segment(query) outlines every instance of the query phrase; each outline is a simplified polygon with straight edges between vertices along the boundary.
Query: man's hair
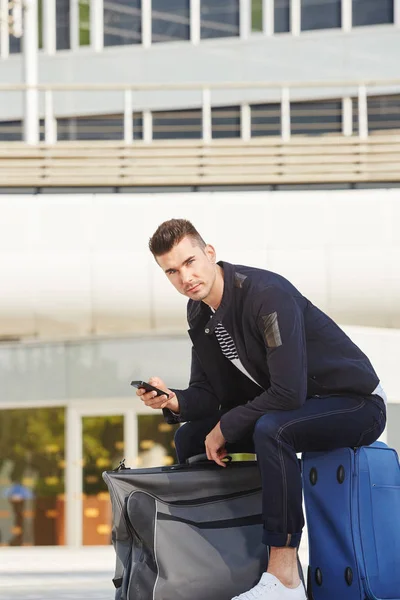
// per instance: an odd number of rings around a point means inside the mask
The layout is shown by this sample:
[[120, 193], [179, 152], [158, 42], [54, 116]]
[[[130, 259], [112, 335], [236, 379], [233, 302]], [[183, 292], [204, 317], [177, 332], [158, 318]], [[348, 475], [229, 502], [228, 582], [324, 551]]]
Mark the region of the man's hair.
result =
[[204, 249], [206, 244], [201, 236], [189, 220], [182, 219], [172, 219], [162, 223], [157, 229], [149, 241], [149, 249], [155, 257], [168, 253], [174, 246], [187, 236], [191, 237], [193, 242], [201, 248]]

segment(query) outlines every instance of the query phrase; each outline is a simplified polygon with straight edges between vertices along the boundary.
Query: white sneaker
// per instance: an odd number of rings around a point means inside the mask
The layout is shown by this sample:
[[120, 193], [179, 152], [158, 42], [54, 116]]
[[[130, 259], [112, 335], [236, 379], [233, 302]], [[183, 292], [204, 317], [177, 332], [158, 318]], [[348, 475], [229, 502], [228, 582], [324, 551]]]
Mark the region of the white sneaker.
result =
[[281, 583], [275, 576], [270, 573], [264, 572], [258, 584], [248, 591], [241, 594], [231, 600], [307, 600], [303, 584], [300, 582], [299, 586], [295, 588], [288, 588]]

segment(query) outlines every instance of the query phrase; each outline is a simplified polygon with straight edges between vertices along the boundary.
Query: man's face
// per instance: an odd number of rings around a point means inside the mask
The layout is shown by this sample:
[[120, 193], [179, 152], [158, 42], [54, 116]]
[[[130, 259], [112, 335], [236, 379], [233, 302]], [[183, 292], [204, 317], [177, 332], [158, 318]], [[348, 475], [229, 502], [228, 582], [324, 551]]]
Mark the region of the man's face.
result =
[[216, 279], [215, 250], [211, 245], [208, 245], [202, 250], [191, 237], [186, 237], [173, 247], [170, 252], [156, 257], [157, 262], [164, 271], [171, 282], [180, 293], [194, 300], [203, 300], [208, 297]]

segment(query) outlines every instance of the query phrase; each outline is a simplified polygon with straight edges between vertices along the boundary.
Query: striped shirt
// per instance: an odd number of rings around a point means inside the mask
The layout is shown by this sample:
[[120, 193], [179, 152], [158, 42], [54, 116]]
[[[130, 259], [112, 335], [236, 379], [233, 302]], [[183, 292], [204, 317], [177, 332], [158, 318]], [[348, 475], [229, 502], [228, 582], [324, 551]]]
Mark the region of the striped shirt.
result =
[[220, 322], [215, 326], [214, 332], [221, 349], [223, 355], [228, 359], [244, 374], [255, 383], [259, 385], [254, 379], [248, 372], [240, 360], [234, 341], [230, 335]]

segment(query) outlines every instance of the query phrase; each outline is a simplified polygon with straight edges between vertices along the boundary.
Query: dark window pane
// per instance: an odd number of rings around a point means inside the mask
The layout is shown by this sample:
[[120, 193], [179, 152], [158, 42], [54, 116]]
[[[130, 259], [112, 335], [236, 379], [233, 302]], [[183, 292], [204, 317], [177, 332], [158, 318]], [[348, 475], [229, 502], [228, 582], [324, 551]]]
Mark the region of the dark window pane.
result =
[[141, 0], [104, 0], [104, 46], [126, 45], [141, 43]]
[[341, 27], [341, 0], [301, 0], [301, 29], [304, 30], [324, 29], [329, 28]]
[[217, 2], [214, 0], [201, 0], [201, 39], [212, 38], [230, 37], [239, 35], [239, 0], [220, 0]]
[[281, 109], [280, 104], [274, 103], [276, 104], [269, 104], [251, 105], [251, 137], [264, 136], [278, 136], [281, 132]]
[[400, 95], [388, 95], [384, 96], [372, 96], [368, 97], [368, 123], [370, 131], [390, 129], [400, 129]]
[[22, 141], [22, 121], [4, 121], [0, 123], [0, 141]]
[[134, 113], [133, 116], [133, 139], [136, 140], [142, 140], [143, 138], [143, 120], [142, 113]]
[[90, 117], [80, 117], [62, 118], [57, 120], [57, 139], [62, 141], [67, 140], [123, 140], [123, 115], [102, 115]]
[[379, 24], [392, 23], [394, 22], [394, 4], [393, 0], [353, 0], [352, 9], [353, 26], [359, 26]]
[[22, 24], [23, 14], [18, 9], [12, 10], [11, 4], [9, 4], [9, 9], [8, 11], [10, 27], [9, 28], [9, 50], [10, 54], [19, 53], [22, 49], [21, 37], [22, 31]]
[[41, 142], [45, 141], [45, 124], [44, 119], [40, 119], [39, 122], [39, 141], [41, 141]]
[[262, 0], [252, 0], [252, 31], [257, 32], [261, 32], [263, 27], [262, 26], [263, 15], [262, 6]]
[[282, 33], [290, 31], [290, 0], [275, 0], [274, 13], [274, 29], [275, 33]]
[[358, 134], [359, 129], [358, 120], [358, 113], [359, 115], [358, 106], [358, 98], [352, 98], [352, 105], [353, 125], [353, 132], [354, 134]]
[[294, 135], [298, 134], [305, 135], [316, 135], [330, 133], [341, 133], [342, 129], [342, 104], [341, 100], [327, 100], [323, 101], [295, 102], [291, 103], [291, 133]]
[[56, 49], [59, 50], [70, 49], [70, 0], [56, 0]]
[[230, 106], [226, 107], [212, 108], [212, 138], [236, 138], [240, 137], [240, 125], [241, 121], [240, 116], [240, 106]]
[[192, 109], [194, 110], [166, 111], [153, 112], [153, 139], [157, 140], [170, 139], [200, 139], [202, 135], [202, 115], [200, 109]]
[[189, 40], [190, 36], [190, 0], [168, 0], [167, 4], [165, 0], [152, 0], [152, 39], [153, 43], [180, 40]]

